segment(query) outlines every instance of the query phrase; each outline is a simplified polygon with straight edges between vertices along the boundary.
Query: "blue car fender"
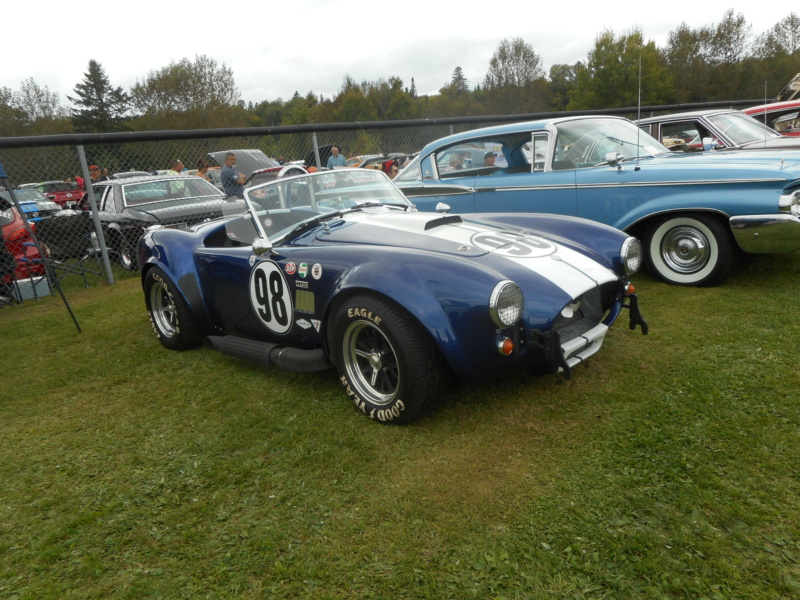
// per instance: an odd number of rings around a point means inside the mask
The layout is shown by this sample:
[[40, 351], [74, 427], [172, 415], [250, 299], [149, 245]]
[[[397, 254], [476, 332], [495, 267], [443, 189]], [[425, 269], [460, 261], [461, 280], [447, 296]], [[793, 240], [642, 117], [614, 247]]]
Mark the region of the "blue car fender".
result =
[[468, 366], [474, 363], [472, 340], [482, 335], [494, 335], [496, 328], [489, 317], [488, 302], [495, 285], [504, 278], [494, 271], [474, 262], [444, 255], [433, 255], [425, 252], [372, 247], [369, 251], [373, 259], [359, 264], [342, 275], [337, 289], [333, 290], [328, 312], [337, 299], [357, 293], [376, 293], [389, 299], [413, 316], [430, 335], [440, 349], [448, 363], [457, 371], [470, 371]]

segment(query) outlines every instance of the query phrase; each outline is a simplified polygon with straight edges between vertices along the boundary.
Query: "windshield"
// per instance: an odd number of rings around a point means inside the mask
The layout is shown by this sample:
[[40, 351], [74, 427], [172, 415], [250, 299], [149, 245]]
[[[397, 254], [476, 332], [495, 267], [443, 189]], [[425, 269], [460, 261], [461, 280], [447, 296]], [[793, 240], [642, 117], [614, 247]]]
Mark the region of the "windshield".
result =
[[741, 113], [734, 112], [708, 116], [708, 119], [718, 130], [738, 146], [757, 141], [762, 141], [766, 139], [779, 138], [780, 135], [768, 127], [752, 117]]
[[[47, 197], [37, 190], [29, 189], [18, 189], [14, 192], [18, 202], [38, 202], [47, 201]], [[2, 198], [10, 204], [11, 202], [11, 196], [9, 192], [0, 192], [0, 198]], [[4, 204], [1, 201], [0, 204]]]
[[553, 170], [559, 170], [590, 167], [605, 163], [607, 153], [620, 153], [624, 159], [648, 157], [670, 152], [667, 148], [631, 122], [623, 119], [577, 119], [557, 124], [556, 146], [553, 163]]
[[201, 178], [188, 176], [171, 179], [163, 179], [143, 178], [140, 182], [124, 184], [122, 188], [125, 206], [137, 206], [161, 201], [191, 198], [201, 198], [208, 197], [217, 198], [221, 196], [221, 192], [211, 184]]
[[364, 206], [395, 207], [413, 211], [413, 206], [407, 199], [382, 172], [366, 169], [351, 168], [327, 171], [280, 179], [245, 189], [245, 199], [252, 219], [258, 223], [257, 228], [273, 242], [298, 229], [349, 210], [356, 210]]

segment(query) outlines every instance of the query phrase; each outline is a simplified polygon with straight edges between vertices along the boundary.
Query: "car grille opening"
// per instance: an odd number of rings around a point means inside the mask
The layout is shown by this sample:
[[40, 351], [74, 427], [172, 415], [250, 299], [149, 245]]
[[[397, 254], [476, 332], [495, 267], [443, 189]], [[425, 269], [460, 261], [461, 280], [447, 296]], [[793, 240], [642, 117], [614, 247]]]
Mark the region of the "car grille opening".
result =
[[593, 328], [601, 322], [611, 307], [615, 298], [614, 290], [615, 282], [610, 282], [601, 286], [591, 289], [564, 307], [554, 322], [552, 330], [558, 331], [562, 340], [570, 340]]

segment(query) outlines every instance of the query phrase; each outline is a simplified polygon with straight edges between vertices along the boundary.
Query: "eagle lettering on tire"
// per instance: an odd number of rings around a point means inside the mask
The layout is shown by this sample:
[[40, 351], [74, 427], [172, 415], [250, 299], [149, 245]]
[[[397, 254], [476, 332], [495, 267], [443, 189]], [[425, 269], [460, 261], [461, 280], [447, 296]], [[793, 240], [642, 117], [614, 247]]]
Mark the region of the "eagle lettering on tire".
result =
[[414, 421], [437, 399], [443, 380], [442, 361], [437, 348], [421, 325], [401, 308], [382, 298], [365, 295], [351, 297], [334, 308], [328, 327], [331, 358], [337, 368], [343, 387], [356, 408], [371, 418], [384, 423], [404, 424]]

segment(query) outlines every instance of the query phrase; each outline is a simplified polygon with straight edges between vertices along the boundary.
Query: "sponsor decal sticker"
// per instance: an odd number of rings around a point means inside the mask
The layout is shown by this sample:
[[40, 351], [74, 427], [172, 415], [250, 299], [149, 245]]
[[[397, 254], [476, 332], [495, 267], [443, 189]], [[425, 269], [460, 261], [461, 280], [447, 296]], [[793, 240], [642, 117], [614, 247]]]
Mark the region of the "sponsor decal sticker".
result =
[[297, 280], [296, 279], [295, 284], [297, 288], [308, 289], [310, 284], [306, 281]]
[[320, 279], [322, 275], [322, 267], [320, 263], [315, 263], [312, 267], [311, 273], [313, 278], [316, 280]]
[[304, 262], [299, 265], [298, 271], [298, 275], [303, 278], [307, 277], [308, 273], [308, 267], [307, 263]]
[[311, 319], [311, 322], [314, 328], [317, 332], [320, 332], [321, 325], [321, 321], [316, 319]]
[[288, 262], [285, 266], [285, 272], [289, 275], [293, 275], [296, 271], [296, 266], [294, 262]]
[[296, 321], [297, 325], [304, 329], [308, 329], [312, 327], [311, 323], [305, 319], [300, 319]]
[[256, 258], [255, 254], [251, 254], [249, 258], [249, 266], [251, 267], [255, 264]]

